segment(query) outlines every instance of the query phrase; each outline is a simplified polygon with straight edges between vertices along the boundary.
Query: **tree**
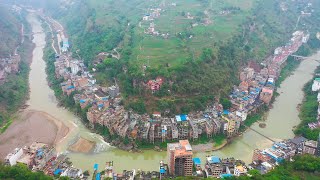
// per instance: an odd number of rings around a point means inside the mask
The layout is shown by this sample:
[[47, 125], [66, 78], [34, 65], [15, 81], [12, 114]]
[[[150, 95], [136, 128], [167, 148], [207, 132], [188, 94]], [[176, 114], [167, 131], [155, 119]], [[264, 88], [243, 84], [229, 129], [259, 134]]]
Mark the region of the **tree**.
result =
[[230, 100], [227, 98], [222, 98], [221, 97], [220, 102], [222, 105], [224, 109], [228, 109], [231, 108], [232, 104]]

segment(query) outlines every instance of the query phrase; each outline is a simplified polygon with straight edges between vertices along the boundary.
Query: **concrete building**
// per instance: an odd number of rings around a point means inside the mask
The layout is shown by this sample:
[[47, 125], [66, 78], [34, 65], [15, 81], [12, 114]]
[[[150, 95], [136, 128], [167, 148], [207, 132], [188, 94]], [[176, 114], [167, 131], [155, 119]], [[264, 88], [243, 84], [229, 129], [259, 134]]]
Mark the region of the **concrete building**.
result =
[[264, 152], [258, 149], [255, 149], [253, 153], [253, 156], [252, 161], [254, 161], [267, 162], [271, 160], [271, 158], [264, 153], [262, 153]]
[[310, 140], [305, 142], [304, 141], [303, 149], [303, 153], [308, 154], [315, 155], [317, 154], [318, 142], [316, 141]]
[[223, 166], [219, 157], [214, 156], [210, 156], [206, 158], [205, 170], [207, 177], [213, 177], [217, 178], [220, 177], [220, 176], [223, 172]]
[[82, 170], [80, 169], [75, 168], [71, 167], [69, 168], [67, 168], [61, 175], [61, 176], [65, 176], [70, 178], [73, 179], [79, 179], [83, 178]]
[[235, 165], [234, 170], [234, 175], [237, 176], [243, 176], [247, 174], [247, 167], [242, 165]]
[[119, 86], [112, 86], [108, 88], [108, 92], [111, 98], [116, 98], [114, 97], [118, 96], [119, 92]]
[[170, 174], [176, 176], [191, 176], [192, 174], [192, 165], [193, 167], [192, 158], [193, 154], [191, 145], [190, 144], [188, 140], [180, 140], [179, 143], [168, 143], [167, 148], [168, 165]]
[[272, 98], [273, 94], [273, 90], [269, 88], [265, 87], [264, 87], [261, 92], [260, 95], [260, 100], [267, 104], [269, 104]]
[[7, 155], [5, 159], [5, 163], [11, 166], [16, 165], [18, 159], [23, 155], [23, 151], [22, 148], [16, 148], [13, 152]]
[[320, 89], [320, 78], [315, 78], [313, 82], [312, 89], [312, 91], [319, 91]]
[[71, 61], [70, 64], [71, 72], [74, 76], [75, 75], [80, 71], [80, 68], [78, 64], [80, 63], [77, 61]]
[[237, 132], [238, 134], [238, 125], [235, 119], [231, 118], [227, 116], [222, 116], [222, 119], [225, 121], [224, 126], [224, 133], [229, 137], [234, 136]]

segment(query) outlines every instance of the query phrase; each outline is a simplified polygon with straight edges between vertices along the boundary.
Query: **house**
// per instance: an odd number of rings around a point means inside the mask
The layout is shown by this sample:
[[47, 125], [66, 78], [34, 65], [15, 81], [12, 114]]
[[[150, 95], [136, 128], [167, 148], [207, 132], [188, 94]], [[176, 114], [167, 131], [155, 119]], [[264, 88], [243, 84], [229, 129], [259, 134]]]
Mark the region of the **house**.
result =
[[261, 92], [260, 95], [260, 100], [267, 104], [269, 104], [272, 98], [273, 94], [273, 90], [269, 88], [265, 87], [264, 87]]
[[98, 89], [98, 90], [94, 92], [94, 95], [96, 99], [103, 101], [108, 100], [108, 96], [100, 89]]
[[72, 179], [79, 179], [83, 178], [82, 170], [80, 169], [78, 169], [71, 167], [67, 168], [61, 175], [62, 177], [64, 176], [68, 177]]
[[23, 150], [20, 148], [16, 148], [14, 151], [6, 156], [5, 161], [6, 164], [11, 166], [16, 165], [17, 161], [23, 154]]
[[219, 175], [222, 175], [224, 170], [223, 166], [219, 157], [214, 156], [210, 156], [206, 158], [205, 170], [207, 177], [213, 177], [217, 178], [221, 176]]
[[224, 121], [224, 134], [225, 134], [229, 137], [230, 137], [236, 134], [238, 130], [237, 128], [236, 130], [236, 121], [233, 119], [227, 116], [223, 115], [222, 118]]
[[82, 90], [89, 85], [88, 79], [86, 78], [79, 78], [79, 79], [74, 82], [76, 83], [74, 83], [76, 88], [78, 89], [76, 90]]
[[119, 86], [115, 85], [117, 86], [114, 85], [108, 88], [108, 92], [111, 98], [114, 98], [118, 96], [119, 92]]
[[153, 117], [157, 118], [156, 117], [160, 118], [161, 117], [161, 113], [159, 112], [154, 112], [153, 115]]
[[318, 142], [317, 141], [309, 140], [310, 141], [305, 141], [303, 147], [303, 153], [307, 154], [316, 155], [318, 144]]
[[246, 92], [244, 91], [248, 91], [249, 85], [247, 81], [243, 81], [239, 84], [239, 88], [240, 90]]
[[242, 176], [247, 174], [247, 167], [243, 165], [235, 165], [234, 170], [234, 175], [237, 176]]
[[245, 68], [240, 74], [240, 81], [245, 81], [253, 78], [254, 74], [254, 69], [252, 68]]
[[161, 85], [162, 87], [163, 82], [163, 78], [159, 77], [158, 77], [154, 80], [149, 80], [147, 84], [147, 85], [152, 91], [153, 92], [160, 90]]
[[62, 52], [67, 52], [68, 51], [70, 46], [69, 45], [68, 38], [64, 38], [63, 40], [63, 44], [61, 50], [62, 48]]
[[312, 91], [319, 91], [320, 89], [320, 78], [315, 78], [313, 82], [312, 89]]

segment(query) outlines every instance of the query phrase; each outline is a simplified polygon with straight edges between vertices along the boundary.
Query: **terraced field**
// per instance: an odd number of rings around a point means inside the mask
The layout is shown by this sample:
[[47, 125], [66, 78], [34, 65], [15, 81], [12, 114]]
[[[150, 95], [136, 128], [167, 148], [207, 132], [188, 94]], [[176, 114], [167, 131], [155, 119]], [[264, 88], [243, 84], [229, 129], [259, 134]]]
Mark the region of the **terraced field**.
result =
[[[224, 1], [220, 0], [210, 0], [206, 1], [196, 0], [178, 0], [174, 1], [165, 1], [167, 4], [159, 3], [158, 7], [156, 4], [154, 6], [162, 9], [160, 17], [154, 20], [155, 25], [155, 29], [161, 33], [170, 33], [169, 38], [165, 39], [158, 36], [146, 35], [144, 32], [149, 25], [151, 21], [142, 21], [141, 27], [137, 27], [135, 34], [140, 40], [135, 42], [132, 60], [134, 60], [140, 65], [148, 65], [155, 68], [166, 65], [167, 62], [172, 66], [177, 66], [189, 58], [197, 59], [201, 54], [203, 48], [213, 48], [215, 43], [228, 40], [234, 35], [239, 32], [241, 32], [241, 25], [250, 14], [252, 8], [254, 7], [256, 0], [235, 1], [231, 0]], [[188, 14], [190, 15], [188, 19]]]

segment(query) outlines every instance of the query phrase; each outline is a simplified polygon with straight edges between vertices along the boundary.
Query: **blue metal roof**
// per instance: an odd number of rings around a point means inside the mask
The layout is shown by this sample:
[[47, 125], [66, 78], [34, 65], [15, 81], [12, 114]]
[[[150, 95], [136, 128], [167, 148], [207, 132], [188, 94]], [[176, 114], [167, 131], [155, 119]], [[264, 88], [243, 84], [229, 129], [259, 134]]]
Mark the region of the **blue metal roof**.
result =
[[96, 180], [101, 180], [101, 174], [99, 173], [97, 173], [96, 178]]
[[102, 104], [98, 104], [98, 108], [99, 107], [101, 108], [105, 106]]
[[160, 173], [163, 174], [167, 171], [163, 168], [160, 168]]
[[179, 123], [181, 121], [186, 121], [188, 116], [186, 115], [176, 115], [176, 119]]
[[67, 87], [68, 91], [69, 89], [73, 89], [75, 87], [73, 86], [69, 86]]
[[213, 156], [211, 156], [209, 162], [210, 163], [220, 163], [221, 162], [219, 157]]
[[85, 103], [87, 101], [82, 99], [81, 98], [80, 103]]
[[180, 115], [180, 117], [182, 121], [186, 121], [187, 119], [187, 115]]
[[54, 175], [57, 175], [61, 173], [63, 171], [61, 169], [57, 169], [54, 171]]
[[201, 162], [200, 158], [193, 158], [193, 163], [196, 165], [200, 165], [201, 163]]
[[98, 170], [98, 164], [94, 164], [94, 170]]
[[248, 97], [244, 97], [243, 100], [246, 101], [250, 99]]
[[224, 115], [228, 115], [229, 114], [229, 110], [224, 110], [223, 113]]

